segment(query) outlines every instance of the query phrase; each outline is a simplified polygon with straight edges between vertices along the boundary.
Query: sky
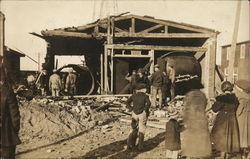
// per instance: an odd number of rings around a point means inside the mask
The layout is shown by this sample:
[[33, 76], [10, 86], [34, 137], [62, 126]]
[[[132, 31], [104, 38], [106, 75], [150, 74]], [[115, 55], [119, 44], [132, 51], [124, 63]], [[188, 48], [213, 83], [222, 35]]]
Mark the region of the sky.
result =
[[[80, 0], [73, 0], [69, 1], [63, 0], [52, 0], [48, 1], [44, 0], [21, 0], [17, 1], [11, 0], [2, 0], [0, 3], [0, 10], [4, 13], [6, 18], [5, 23], [5, 45], [13, 49], [20, 50], [34, 59], [37, 60], [39, 55], [42, 63], [46, 54], [46, 43], [44, 40], [30, 34], [28, 33], [32, 32], [41, 33], [42, 30], [84, 25], [92, 22], [97, 19], [105, 17], [108, 15], [118, 14], [128, 12], [131, 14], [152, 16], [156, 18], [169, 20], [178, 22], [182, 22], [209, 28], [216, 30], [220, 32], [217, 39], [217, 64], [220, 64], [220, 51], [222, 45], [230, 44], [232, 41], [237, 2], [234, 0], [222, 1], [208, 0], [210, 1], [200, 0], [177, 0], [173, 1], [167, 0]], [[243, 0], [241, 6], [241, 10], [239, 30], [237, 42], [249, 40], [250, 32], [249, 33], [250, 23], [249, 1]], [[38, 70], [38, 65], [26, 57], [21, 59], [21, 70]], [[67, 58], [67, 62], [76, 63], [80, 63], [80, 58], [76, 57]], [[66, 61], [59, 60], [60, 65], [66, 64]]]

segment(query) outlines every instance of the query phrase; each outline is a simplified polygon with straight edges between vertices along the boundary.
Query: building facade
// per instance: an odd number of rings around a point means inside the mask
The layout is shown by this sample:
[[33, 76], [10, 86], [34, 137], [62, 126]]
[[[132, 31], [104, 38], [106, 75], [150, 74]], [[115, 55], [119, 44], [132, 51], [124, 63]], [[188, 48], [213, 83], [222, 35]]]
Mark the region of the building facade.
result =
[[233, 72], [229, 72], [228, 65], [229, 67], [229, 62], [231, 49], [231, 45], [228, 45], [222, 46], [221, 65], [221, 70], [223, 71], [226, 78], [228, 77], [229, 73], [233, 73], [234, 77], [234, 81], [241, 80], [246, 80], [250, 82], [250, 39], [249, 41], [245, 41], [243, 42], [237, 43], [236, 48], [236, 52], [234, 66], [234, 70]]

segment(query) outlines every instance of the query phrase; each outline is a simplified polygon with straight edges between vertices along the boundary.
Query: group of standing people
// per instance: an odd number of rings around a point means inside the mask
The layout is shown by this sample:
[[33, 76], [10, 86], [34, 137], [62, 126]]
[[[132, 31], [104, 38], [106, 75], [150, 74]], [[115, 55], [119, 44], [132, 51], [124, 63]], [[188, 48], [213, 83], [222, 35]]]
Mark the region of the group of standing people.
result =
[[[159, 65], [157, 63], [154, 67], [154, 73], [151, 74], [153, 75], [149, 75], [147, 71], [141, 68], [138, 69], [138, 71], [134, 70], [133, 69], [132, 74], [130, 77], [128, 73], [125, 78], [125, 79], [129, 81], [129, 84], [124, 88], [126, 89], [128, 88], [130, 93], [134, 93], [136, 90], [136, 86], [139, 84], [144, 84], [146, 88], [146, 93], [151, 93], [152, 97], [152, 107], [154, 108], [158, 107], [162, 109], [167, 100], [167, 96], [169, 96], [171, 100], [173, 100], [175, 96], [175, 87], [174, 89], [175, 83], [175, 71], [172, 65], [167, 65], [167, 71], [163, 72], [159, 69]], [[123, 92], [124, 91], [119, 92], [122, 94]], [[157, 96], [159, 100], [157, 101]]]
[[[222, 83], [221, 88], [223, 93], [215, 98], [211, 108], [207, 110], [207, 99], [205, 95], [201, 90], [203, 87], [198, 79], [190, 79], [188, 88], [185, 93], [184, 104], [184, 110], [181, 119], [179, 114], [174, 114], [170, 116], [170, 120], [166, 124], [166, 143], [165, 145], [167, 150], [166, 155], [167, 158], [172, 158], [177, 159], [180, 155], [189, 158], [197, 159], [198, 158], [214, 158], [214, 152], [220, 152], [223, 159], [226, 158], [248, 159], [250, 157], [249, 153], [250, 141], [250, 100], [249, 89], [234, 89], [234, 85], [227, 81]], [[149, 109], [154, 99], [150, 101], [148, 95], [146, 94], [147, 88], [147, 84], [140, 83], [135, 86], [135, 91], [131, 97], [127, 100], [127, 107], [132, 113], [132, 121], [131, 125], [132, 129], [128, 137], [127, 144], [127, 149], [131, 151], [136, 149], [143, 150], [143, 144], [147, 121], [149, 114]], [[212, 111], [217, 114], [211, 131], [209, 131], [208, 121], [206, 113]], [[160, 90], [158, 85], [154, 85], [157, 94]], [[160, 73], [156, 73], [152, 78], [154, 79]], [[138, 137], [138, 145], [136, 148], [136, 141]]]
[[[77, 76], [74, 72], [73, 74], [73, 69], [70, 69], [68, 74], [66, 78], [65, 85], [63, 84], [64, 82], [58, 74], [54, 68], [53, 73], [53, 74], [52, 74], [49, 79], [49, 87], [52, 96], [59, 96], [60, 91], [65, 90], [63, 91], [68, 92], [72, 95], [76, 95], [77, 92], [76, 87]], [[64, 90], [63, 88], [64, 86]]]
[[[175, 116], [166, 124], [166, 140], [167, 158], [178, 158], [178, 152], [181, 151], [181, 155], [190, 158], [212, 158], [212, 152], [221, 152], [220, 158], [224, 159], [225, 158], [247, 159], [250, 157], [249, 153], [250, 141], [250, 101], [249, 90], [239, 89], [235, 89], [236, 95], [233, 93], [234, 85], [227, 81], [222, 84], [221, 88], [224, 94], [217, 96], [211, 108], [212, 112], [217, 113], [211, 132], [209, 131], [206, 113], [207, 100], [205, 95], [198, 88], [190, 90], [185, 97], [184, 103], [183, 124], [180, 124]], [[182, 140], [180, 140], [180, 132], [183, 131], [181, 136]]]

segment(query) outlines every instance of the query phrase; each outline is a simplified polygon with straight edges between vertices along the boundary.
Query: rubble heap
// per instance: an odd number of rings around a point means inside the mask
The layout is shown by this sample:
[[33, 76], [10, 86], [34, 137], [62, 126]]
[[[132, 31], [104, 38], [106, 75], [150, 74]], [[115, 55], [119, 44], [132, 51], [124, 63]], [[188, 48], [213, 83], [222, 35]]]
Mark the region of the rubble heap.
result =
[[[118, 104], [121, 99], [111, 99], [107, 100], [103, 99], [93, 98], [94, 99], [74, 100], [62, 100], [58, 101], [50, 99], [34, 99], [31, 101], [20, 101], [21, 125], [20, 136], [23, 142], [28, 142], [31, 140], [38, 140], [43, 139], [50, 141], [55, 141], [71, 136], [75, 135], [83, 131], [91, 128], [98, 124], [98, 125], [102, 125], [114, 119], [113, 115], [110, 114], [104, 106], [108, 103], [112, 103], [108, 100], [112, 100], [113, 105]], [[98, 108], [104, 108], [99, 110]]]

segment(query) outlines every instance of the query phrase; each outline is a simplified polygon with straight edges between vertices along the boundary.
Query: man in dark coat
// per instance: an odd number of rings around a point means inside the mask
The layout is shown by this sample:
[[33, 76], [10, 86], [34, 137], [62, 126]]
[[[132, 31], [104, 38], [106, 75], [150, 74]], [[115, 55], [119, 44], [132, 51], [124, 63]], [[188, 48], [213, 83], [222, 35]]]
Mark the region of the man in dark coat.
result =
[[[15, 153], [16, 145], [20, 144], [21, 142], [18, 136], [18, 134], [20, 127], [20, 114], [16, 97], [13, 91], [4, 79], [3, 78], [4, 76], [1, 72], [1, 81], [0, 85], [1, 91], [0, 90], [1, 104], [1, 118], [0, 116], [1, 122], [1, 142], [0, 140], [1, 146], [1, 156], [5, 159], [14, 159], [15, 157]], [[2, 68], [1, 71], [2, 73]]]
[[[127, 101], [127, 109], [128, 107], [129, 111], [132, 111], [132, 120], [131, 124], [132, 130], [130, 134], [129, 135], [127, 142], [127, 149], [130, 150], [134, 150], [137, 137], [139, 137], [138, 145], [138, 149], [141, 150], [143, 149], [144, 136], [146, 129], [146, 125], [149, 114], [149, 108], [151, 104], [148, 95], [144, 92], [146, 92], [146, 84], [137, 84], [136, 87], [136, 93], [133, 94]], [[131, 103], [133, 103], [133, 106], [131, 106]]]
[[152, 87], [152, 93], [151, 91], [152, 97], [152, 107], [156, 108], [156, 100], [158, 94], [159, 100], [159, 107], [162, 108], [162, 89], [164, 76], [162, 72], [159, 69], [159, 65], [156, 64], [155, 67], [155, 71], [150, 78], [150, 82]]

